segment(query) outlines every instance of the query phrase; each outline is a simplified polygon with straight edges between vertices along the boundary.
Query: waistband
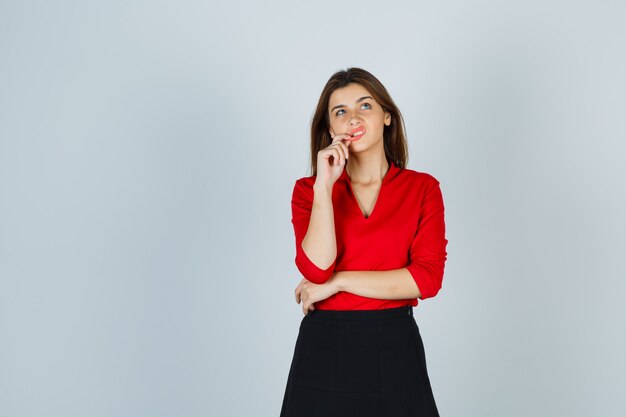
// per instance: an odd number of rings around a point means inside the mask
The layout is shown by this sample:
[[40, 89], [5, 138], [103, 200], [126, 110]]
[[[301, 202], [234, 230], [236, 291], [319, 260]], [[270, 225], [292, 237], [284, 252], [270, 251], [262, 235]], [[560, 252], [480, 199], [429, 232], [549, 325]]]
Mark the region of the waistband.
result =
[[398, 317], [413, 316], [413, 306], [409, 305], [405, 306], [385, 309], [363, 310], [317, 310], [309, 311], [305, 318], [320, 318], [346, 320], [357, 320], [380, 319]]

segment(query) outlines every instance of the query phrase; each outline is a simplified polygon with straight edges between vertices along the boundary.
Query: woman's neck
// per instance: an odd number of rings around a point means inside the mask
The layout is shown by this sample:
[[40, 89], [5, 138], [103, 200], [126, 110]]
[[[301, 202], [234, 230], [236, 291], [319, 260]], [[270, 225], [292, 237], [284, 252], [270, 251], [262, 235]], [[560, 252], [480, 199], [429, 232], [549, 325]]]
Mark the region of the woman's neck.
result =
[[346, 166], [346, 171], [350, 179], [351, 183], [365, 185], [369, 185], [382, 182], [390, 166], [385, 156], [381, 158], [358, 159], [351, 155]]

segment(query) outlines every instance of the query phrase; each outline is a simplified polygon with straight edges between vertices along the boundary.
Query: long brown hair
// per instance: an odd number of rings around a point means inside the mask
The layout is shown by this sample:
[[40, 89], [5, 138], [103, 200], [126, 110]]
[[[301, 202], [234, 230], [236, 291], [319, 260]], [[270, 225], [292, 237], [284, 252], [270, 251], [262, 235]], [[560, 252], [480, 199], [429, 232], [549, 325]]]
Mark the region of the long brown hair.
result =
[[332, 75], [325, 85], [318, 102], [311, 124], [311, 169], [312, 175], [317, 175], [317, 152], [333, 143], [328, 129], [330, 124], [328, 110], [330, 96], [335, 90], [346, 86], [351, 83], [361, 84], [373, 97], [377, 103], [381, 105], [384, 111], [391, 114], [391, 122], [389, 126], [384, 126], [383, 136], [384, 142], [384, 149], [387, 159], [392, 161], [400, 168], [404, 169], [408, 162], [408, 149], [403, 118], [400, 111], [383, 85], [375, 76], [362, 68], [352, 67], [345, 70], [341, 70]]

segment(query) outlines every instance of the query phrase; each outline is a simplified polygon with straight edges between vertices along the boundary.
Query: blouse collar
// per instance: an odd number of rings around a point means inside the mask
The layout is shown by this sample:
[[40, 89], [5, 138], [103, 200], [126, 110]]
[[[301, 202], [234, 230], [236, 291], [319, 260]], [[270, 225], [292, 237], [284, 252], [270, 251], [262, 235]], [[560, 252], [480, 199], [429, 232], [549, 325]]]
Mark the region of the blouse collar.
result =
[[[388, 159], [389, 167], [387, 172], [383, 178], [382, 180], [382, 184], [386, 183], [394, 177], [395, 177], [399, 170], [400, 170], [394, 162]], [[346, 181], [350, 181], [346, 168], [347, 164], [344, 168], [340, 177], [340, 179], [342, 179]]]

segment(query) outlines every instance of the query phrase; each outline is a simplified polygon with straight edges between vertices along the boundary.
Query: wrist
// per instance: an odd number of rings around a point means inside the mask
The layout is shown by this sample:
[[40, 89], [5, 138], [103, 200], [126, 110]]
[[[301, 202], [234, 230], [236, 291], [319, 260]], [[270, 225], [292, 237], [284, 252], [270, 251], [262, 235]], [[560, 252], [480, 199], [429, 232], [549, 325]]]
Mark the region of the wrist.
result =
[[313, 186], [314, 193], [318, 195], [323, 195], [332, 196], [333, 186], [334, 188], [334, 183], [328, 183], [323, 181], [319, 181], [317, 179]]
[[344, 272], [340, 271], [339, 272], [335, 272], [333, 279], [333, 283], [337, 292], [346, 290], [345, 285], [345, 276]]

